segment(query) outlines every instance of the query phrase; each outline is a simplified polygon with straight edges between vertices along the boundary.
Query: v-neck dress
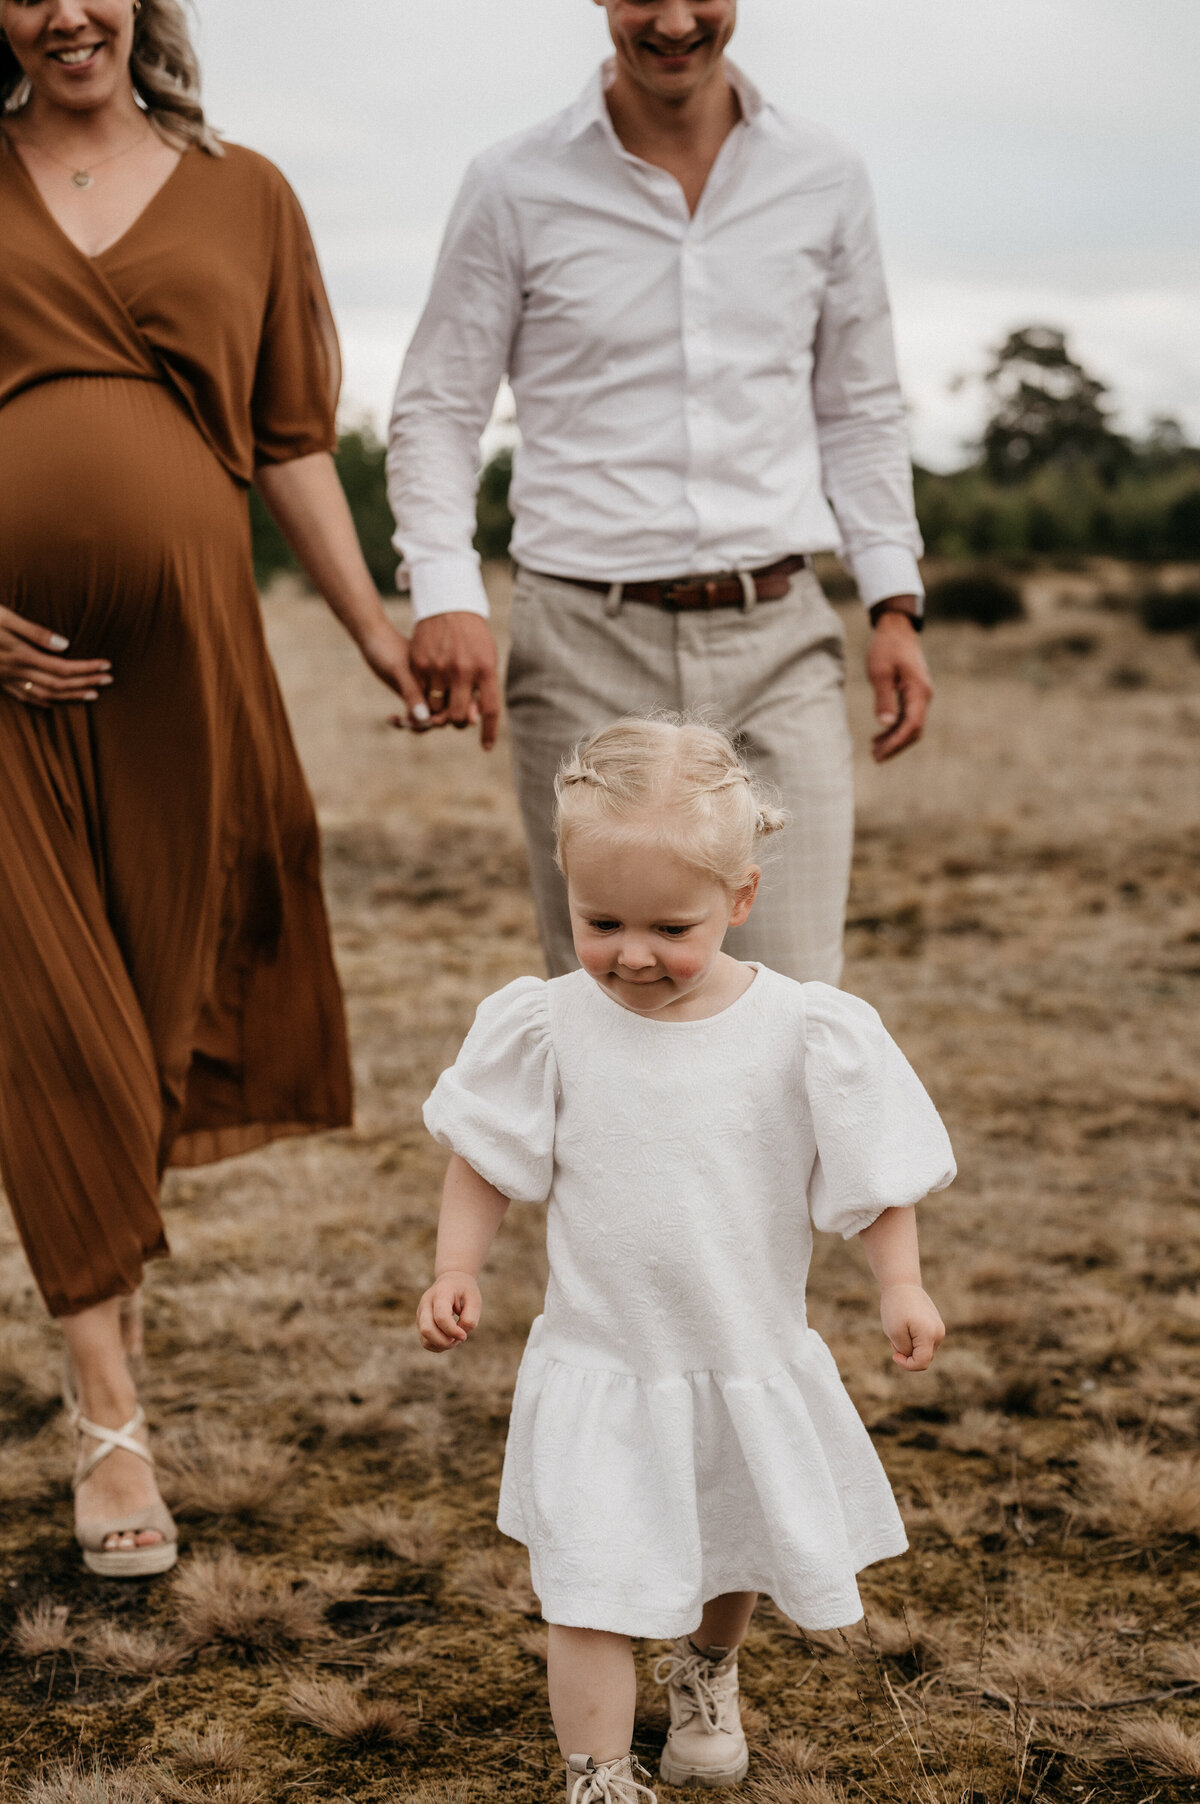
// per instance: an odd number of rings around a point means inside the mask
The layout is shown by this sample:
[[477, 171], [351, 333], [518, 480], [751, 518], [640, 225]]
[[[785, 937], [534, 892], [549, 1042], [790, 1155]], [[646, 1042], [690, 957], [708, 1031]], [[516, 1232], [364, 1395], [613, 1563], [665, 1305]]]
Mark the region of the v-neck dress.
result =
[[70, 639], [70, 656], [111, 658], [115, 681], [96, 703], [35, 710], [0, 692], [0, 1170], [35, 1277], [53, 1313], [68, 1314], [136, 1287], [146, 1259], [167, 1251], [157, 1192], [163, 1167], [213, 1160], [283, 1135], [346, 1124], [352, 1103], [344, 1021], [322, 896], [316, 821], [266, 647], [252, 568], [246, 492], [256, 467], [333, 448], [337, 342], [304, 218], [286, 181], [264, 158], [232, 145], [218, 158], [192, 147], [128, 232], [95, 259], [82, 254], [55, 223], [5, 134], [0, 138], [0, 604]]
[[870, 1005], [821, 983], [800, 984], [759, 965], [750, 987], [722, 1014], [692, 1022], [654, 1021], [621, 1008], [582, 970], [549, 982], [523, 977], [483, 1003], [455, 1065], [442, 1075], [424, 1110], [430, 1132], [514, 1202], [546, 1203], [550, 1278], [543, 1313], [533, 1325], [516, 1386], [501, 1488], [499, 1527], [529, 1548], [533, 1584], [548, 1622], [667, 1639], [696, 1630], [705, 1600], [733, 1591], [762, 1590], [804, 1628], [843, 1627], [862, 1616], [855, 1572], [908, 1545], [886, 1476], [825, 1344], [806, 1321], [805, 1294], [814, 1227], [852, 1237], [890, 1207], [911, 1205], [956, 1173], [948, 1136], [925, 1090]]

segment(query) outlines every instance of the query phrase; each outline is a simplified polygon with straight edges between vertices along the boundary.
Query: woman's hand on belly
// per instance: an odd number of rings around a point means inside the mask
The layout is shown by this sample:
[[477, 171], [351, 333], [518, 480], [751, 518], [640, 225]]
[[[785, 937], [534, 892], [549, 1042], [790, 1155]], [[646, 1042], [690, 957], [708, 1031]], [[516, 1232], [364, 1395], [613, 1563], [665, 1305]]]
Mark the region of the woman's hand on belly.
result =
[[0, 689], [27, 706], [44, 709], [62, 703], [95, 701], [112, 680], [110, 662], [104, 659], [68, 660], [62, 656], [70, 643], [64, 638], [0, 605]]

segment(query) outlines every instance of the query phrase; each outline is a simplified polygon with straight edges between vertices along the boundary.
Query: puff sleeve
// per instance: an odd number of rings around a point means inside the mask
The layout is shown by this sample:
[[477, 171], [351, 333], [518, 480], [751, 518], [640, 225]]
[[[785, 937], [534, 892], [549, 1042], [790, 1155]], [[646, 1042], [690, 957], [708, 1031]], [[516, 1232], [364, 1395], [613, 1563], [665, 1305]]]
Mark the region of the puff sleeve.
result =
[[813, 1223], [819, 1229], [853, 1237], [889, 1208], [908, 1206], [951, 1183], [957, 1171], [948, 1135], [925, 1089], [870, 1005], [822, 983], [805, 984], [806, 1018], [805, 1085], [818, 1149], [807, 1193]]
[[545, 982], [524, 976], [479, 1004], [474, 1023], [453, 1066], [444, 1072], [424, 1106], [425, 1125], [438, 1142], [459, 1155], [502, 1194], [517, 1202], [544, 1202], [549, 1194], [553, 1169], [555, 1120], [558, 1083], [549, 1024]]

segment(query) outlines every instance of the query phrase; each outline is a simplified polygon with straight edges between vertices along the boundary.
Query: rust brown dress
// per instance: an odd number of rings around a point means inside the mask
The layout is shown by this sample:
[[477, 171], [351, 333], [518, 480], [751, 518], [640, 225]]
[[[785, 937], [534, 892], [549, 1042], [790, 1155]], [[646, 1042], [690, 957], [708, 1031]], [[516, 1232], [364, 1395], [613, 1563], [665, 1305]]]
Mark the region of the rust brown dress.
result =
[[34, 1274], [52, 1312], [66, 1315], [137, 1287], [145, 1259], [167, 1252], [157, 1194], [164, 1166], [200, 1164], [290, 1134], [346, 1124], [350, 1117], [350, 1082], [343, 1012], [321, 893], [317, 825], [265, 644], [251, 564], [246, 491], [255, 469], [333, 447], [337, 346], [303, 214], [282, 176], [260, 156], [231, 145], [220, 159], [193, 147], [128, 232], [95, 260], [78, 251], [53, 220], [6, 137], [0, 131], [0, 603], [70, 638], [70, 656], [111, 658], [116, 682], [96, 703], [35, 711], [0, 693], [0, 1170]]

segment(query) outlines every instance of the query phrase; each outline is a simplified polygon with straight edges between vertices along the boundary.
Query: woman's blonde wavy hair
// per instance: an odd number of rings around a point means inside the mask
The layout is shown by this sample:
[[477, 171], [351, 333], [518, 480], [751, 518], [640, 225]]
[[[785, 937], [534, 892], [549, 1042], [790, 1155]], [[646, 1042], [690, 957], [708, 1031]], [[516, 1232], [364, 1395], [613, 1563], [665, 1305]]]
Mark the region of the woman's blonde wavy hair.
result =
[[786, 826], [789, 816], [776, 805], [773, 793], [743, 762], [730, 735], [707, 722], [684, 715], [657, 714], [650, 718], [622, 718], [580, 743], [561, 765], [555, 781], [556, 860], [563, 871], [571, 844], [600, 842], [615, 835], [640, 844], [659, 846], [734, 892], [744, 881], [760, 840]]
[[[132, 86], [154, 125], [168, 138], [185, 145], [196, 145], [215, 157], [224, 154], [218, 138], [206, 120], [200, 101], [200, 73], [182, 0], [142, 0], [135, 16], [130, 71]], [[18, 111], [29, 99], [29, 85], [7, 39], [0, 36], [0, 114]], [[0, 27], [7, 7], [0, 0]]]

